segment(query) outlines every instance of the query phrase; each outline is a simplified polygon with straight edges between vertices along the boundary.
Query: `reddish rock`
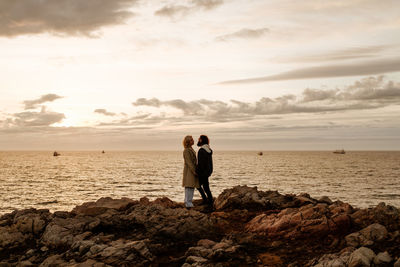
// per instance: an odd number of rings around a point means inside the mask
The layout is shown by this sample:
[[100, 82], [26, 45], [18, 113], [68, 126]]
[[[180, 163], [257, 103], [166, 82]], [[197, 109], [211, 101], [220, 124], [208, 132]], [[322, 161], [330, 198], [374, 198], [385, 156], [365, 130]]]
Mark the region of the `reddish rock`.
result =
[[158, 198], [152, 202], [151, 203], [153, 204], [160, 205], [165, 208], [177, 208], [181, 207], [181, 205], [173, 201], [166, 197], [162, 197], [164, 198]]
[[389, 231], [393, 231], [400, 230], [400, 211], [396, 208], [392, 206], [388, 205], [384, 203], [380, 203], [380, 204], [373, 208], [363, 209], [358, 210], [351, 215], [352, 220], [354, 224], [360, 228], [364, 228], [374, 223], [378, 223], [386, 227]]
[[332, 202], [325, 198], [318, 201], [306, 194], [298, 195], [282, 195], [275, 191], [260, 192], [256, 187], [238, 186], [224, 191], [216, 200], [217, 211], [211, 212], [199, 207], [189, 210], [183, 208], [183, 204], [174, 202], [167, 198], [161, 198], [151, 201], [146, 197], [136, 201], [127, 198], [119, 199], [104, 198], [78, 206], [71, 212], [56, 211], [52, 214], [45, 210], [27, 209], [0, 216], [0, 266], [54, 266], [205, 266], [315, 266], [346, 266], [351, 259], [353, 266], [371, 263], [371, 256], [365, 261], [365, 249], [355, 251], [353, 247], [346, 247], [345, 235], [352, 231], [363, 229], [355, 233], [368, 241], [359, 243], [379, 255], [372, 260], [377, 264], [393, 264], [400, 252], [399, 213], [396, 208], [382, 204], [372, 209], [354, 209], [348, 204], [338, 201]]
[[101, 198], [95, 202], [87, 202], [82, 204], [82, 205], [75, 207], [72, 211], [73, 214], [78, 214], [82, 215], [95, 216], [101, 214], [105, 212], [109, 209], [113, 209], [118, 211], [122, 211], [138, 203], [139, 202], [128, 198], [114, 199], [113, 199], [109, 197], [104, 197], [106, 198]]
[[265, 215], [267, 214], [262, 214], [256, 217], [248, 223], [245, 228], [247, 232], [259, 233], [267, 235], [271, 237], [277, 237], [296, 238], [305, 237], [309, 238], [317, 236], [321, 236], [329, 234], [336, 234], [340, 232], [347, 232], [350, 228], [350, 218], [347, 213], [331, 214], [330, 211], [333, 210], [337, 211], [341, 209], [330, 209], [330, 207], [321, 203], [316, 205], [309, 204], [300, 208], [294, 208], [286, 209], [277, 214]]
[[268, 253], [263, 253], [258, 255], [258, 257], [263, 265], [264, 266], [274, 266], [278, 267], [281, 266], [285, 266], [280, 256], [270, 253], [266, 252]]

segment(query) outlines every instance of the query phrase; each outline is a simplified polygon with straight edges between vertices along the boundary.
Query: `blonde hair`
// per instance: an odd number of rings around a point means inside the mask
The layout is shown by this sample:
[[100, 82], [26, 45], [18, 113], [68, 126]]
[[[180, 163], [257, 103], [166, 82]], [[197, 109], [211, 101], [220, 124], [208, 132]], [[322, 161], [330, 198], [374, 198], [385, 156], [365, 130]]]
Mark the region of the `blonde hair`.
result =
[[188, 136], [185, 136], [182, 143], [184, 148], [188, 148], [191, 147], [192, 143], [191, 145], [191, 141], [193, 140], [193, 137], [190, 135], [186, 135]]

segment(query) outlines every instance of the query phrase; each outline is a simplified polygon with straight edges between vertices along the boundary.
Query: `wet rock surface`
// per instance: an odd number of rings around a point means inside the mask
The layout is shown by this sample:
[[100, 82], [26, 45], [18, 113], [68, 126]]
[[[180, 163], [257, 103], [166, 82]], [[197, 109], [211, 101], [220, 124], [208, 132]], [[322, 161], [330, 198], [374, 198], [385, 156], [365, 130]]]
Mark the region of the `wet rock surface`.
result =
[[331, 200], [325, 196], [317, 200], [307, 194], [295, 195], [282, 195], [275, 191], [259, 191], [256, 187], [238, 186], [224, 191], [216, 198], [214, 210], [201, 205], [201, 200], [194, 201], [195, 207], [189, 210], [179, 203], [163, 198], [151, 201], [145, 197], [139, 200], [102, 198], [95, 202], [88, 202], [76, 207], [70, 212], [50, 212], [46, 210], [31, 209], [15, 211], [0, 217], [0, 266], [184, 266], [351, 266], [400, 266], [400, 214], [397, 208], [382, 203], [371, 209], [356, 209], [346, 203]]

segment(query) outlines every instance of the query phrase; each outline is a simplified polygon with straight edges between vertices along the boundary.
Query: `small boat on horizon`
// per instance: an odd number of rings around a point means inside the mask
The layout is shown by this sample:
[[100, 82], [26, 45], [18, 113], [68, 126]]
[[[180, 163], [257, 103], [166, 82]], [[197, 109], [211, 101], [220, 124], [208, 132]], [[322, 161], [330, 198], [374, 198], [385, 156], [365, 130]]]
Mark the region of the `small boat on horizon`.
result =
[[53, 156], [59, 156], [61, 154], [56, 151], [54, 151]]
[[263, 152], [258, 152], [258, 155], [262, 156], [263, 154]]
[[102, 153], [104, 154], [105, 152], [103, 149]]
[[339, 150], [332, 151], [334, 152], [332, 153], [339, 154], [345, 154], [345, 150], [343, 149]]

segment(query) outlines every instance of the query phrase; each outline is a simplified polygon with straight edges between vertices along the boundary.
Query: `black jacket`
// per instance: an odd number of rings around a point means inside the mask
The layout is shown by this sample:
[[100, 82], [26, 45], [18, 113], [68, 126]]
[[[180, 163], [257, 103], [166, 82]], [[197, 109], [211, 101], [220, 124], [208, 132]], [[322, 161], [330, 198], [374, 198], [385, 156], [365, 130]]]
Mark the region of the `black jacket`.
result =
[[198, 164], [196, 170], [197, 173], [199, 177], [210, 177], [213, 171], [213, 167], [212, 154], [213, 152], [210, 148], [211, 152], [207, 152], [204, 148], [200, 148], [198, 152]]

